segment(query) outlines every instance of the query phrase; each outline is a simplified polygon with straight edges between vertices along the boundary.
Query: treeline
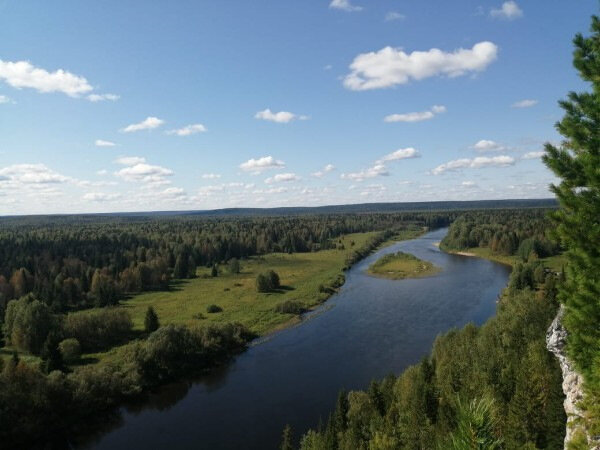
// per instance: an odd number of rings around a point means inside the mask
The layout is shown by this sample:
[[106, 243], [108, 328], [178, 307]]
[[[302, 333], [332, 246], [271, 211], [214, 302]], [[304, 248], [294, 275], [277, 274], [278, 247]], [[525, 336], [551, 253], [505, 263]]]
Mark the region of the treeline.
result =
[[477, 247], [488, 248], [493, 252], [504, 255], [519, 255], [525, 261], [537, 257], [541, 258], [555, 255], [561, 252], [560, 246], [548, 237], [548, 232], [551, 227], [551, 223], [548, 217], [548, 210], [496, 210], [468, 212], [457, 218], [442, 242], [442, 246], [450, 250], [459, 250]]
[[129, 293], [168, 288], [170, 278], [189, 278], [195, 276], [197, 266], [210, 266], [237, 259], [274, 252], [307, 252], [336, 247], [335, 238], [349, 233], [384, 230], [407, 224], [432, 227], [444, 226], [454, 219], [456, 213], [422, 213], [331, 215], [284, 217], [209, 218], [195, 217], [138, 218], [88, 217], [61, 218], [57, 223], [42, 218], [4, 219], [0, 230], [0, 317], [11, 299], [17, 299], [31, 293], [55, 312], [62, 312], [95, 306], [110, 306]]
[[304, 450], [327, 449], [465, 449], [469, 448], [506, 449], [520, 448], [563, 449], [565, 414], [562, 406], [561, 371], [555, 358], [545, 347], [545, 333], [558, 308], [557, 293], [558, 275], [544, 271], [543, 280], [529, 279], [524, 283], [521, 271], [514, 271], [507, 289], [499, 304], [497, 315], [480, 328], [470, 324], [437, 337], [430, 355], [398, 376], [391, 375], [380, 381], [373, 381], [367, 391], [340, 392], [335, 410], [326, 423], [304, 435], [299, 448]]
[[3, 448], [25, 448], [34, 444], [44, 447], [50, 437], [55, 437], [70, 429], [101, 422], [106, 415], [123, 400], [137, 396], [148, 388], [182, 376], [190, 376], [211, 368], [243, 349], [253, 336], [240, 324], [223, 324], [192, 328], [170, 325], [160, 328], [144, 340], [139, 340], [121, 348], [114, 362], [83, 366], [69, 374], [55, 369], [47, 375], [37, 367], [19, 360], [16, 355], [5, 364], [0, 358], [0, 440]]

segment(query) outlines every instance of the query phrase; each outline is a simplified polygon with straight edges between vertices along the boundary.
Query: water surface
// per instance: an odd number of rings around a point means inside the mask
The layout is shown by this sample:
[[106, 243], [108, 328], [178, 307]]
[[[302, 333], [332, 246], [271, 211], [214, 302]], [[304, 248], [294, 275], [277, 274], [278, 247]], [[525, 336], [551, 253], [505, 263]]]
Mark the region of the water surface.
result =
[[[327, 417], [333, 408], [339, 389], [359, 389], [367, 387], [371, 379], [399, 373], [409, 365], [416, 363], [429, 352], [436, 335], [453, 327], [459, 327], [469, 322], [481, 324], [494, 314], [498, 295], [507, 282], [510, 268], [482, 259], [442, 253], [434, 244], [442, 239], [448, 229], [440, 229], [413, 240], [397, 243], [381, 250], [361, 261], [346, 273], [346, 282], [340, 291], [301, 324], [276, 334], [240, 355], [229, 365], [198, 381], [173, 384], [162, 389], [144, 404], [122, 408], [122, 419], [116, 428], [87, 444], [84, 448], [102, 449], [165, 448], [170, 450], [189, 449], [277, 449], [283, 427], [289, 423], [297, 436]], [[382, 255], [401, 250], [438, 265], [443, 270], [432, 277], [402, 280], [389, 280], [371, 277], [365, 273], [366, 268]]]

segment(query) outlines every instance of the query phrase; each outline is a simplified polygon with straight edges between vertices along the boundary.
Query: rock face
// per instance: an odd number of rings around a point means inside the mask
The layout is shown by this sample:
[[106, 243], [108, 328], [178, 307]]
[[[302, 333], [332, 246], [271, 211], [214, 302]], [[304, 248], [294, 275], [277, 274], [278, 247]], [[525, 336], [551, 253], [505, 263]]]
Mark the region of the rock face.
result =
[[[577, 405], [579, 401], [583, 399], [583, 379], [581, 375], [577, 373], [572, 363], [567, 357], [565, 348], [566, 344], [567, 333], [566, 329], [562, 326], [561, 321], [564, 314], [564, 306], [561, 305], [558, 313], [548, 330], [546, 336], [547, 348], [558, 358], [562, 372], [563, 380], [562, 387], [565, 395], [564, 408], [567, 415], [565, 443], [565, 449], [579, 427], [585, 434], [585, 430], [577, 422], [582, 422], [583, 414], [581, 410]], [[589, 449], [600, 450], [600, 442], [595, 438], [588, 436]]]

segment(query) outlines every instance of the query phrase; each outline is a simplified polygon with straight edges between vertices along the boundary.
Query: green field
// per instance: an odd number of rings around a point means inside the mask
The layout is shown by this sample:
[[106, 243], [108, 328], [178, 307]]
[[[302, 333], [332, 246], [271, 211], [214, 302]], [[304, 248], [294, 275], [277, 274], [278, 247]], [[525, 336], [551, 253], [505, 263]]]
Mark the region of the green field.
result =
[[[492, 252], [491, 248], [483, 247], [476, 247], [467, 249], [462, 252], [450, 251], [445, 249], [441, 249], [449, 253], [456, 253], [458, 254], [463, 253], [470, 254], [474, 256], [486, 259], [503, 264], [511, 266], [511, 267], [522, 261], [520, 257], [516, 255], [503, 255]], [[556, 272], [560, 272], [566, 264], [566, 259], [564, 255], [557, 255], [546, 258], [540, 258], [539, 261], [546, 267]]]
[[397, 253], [385, 255], [370, 266], [367, 272], [371, 275], [378, 277], [392, 279], [396, 280], [408, 278], [415, 278], [431, 276], [439, 272], [440, 269], [428, 261], [424, 261], [410, 254], [398, 252]]

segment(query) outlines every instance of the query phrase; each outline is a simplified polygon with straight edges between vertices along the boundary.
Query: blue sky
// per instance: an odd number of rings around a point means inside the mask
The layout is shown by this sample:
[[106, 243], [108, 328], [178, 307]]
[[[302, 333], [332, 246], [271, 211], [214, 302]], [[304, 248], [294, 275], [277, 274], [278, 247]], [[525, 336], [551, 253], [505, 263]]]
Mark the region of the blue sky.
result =
[[0, 214], [206, 209], [236, 206], [284, 206], [374, 202], [549, 197], [548, 185], [555, 180], [538, 158], [545, 141], [561, 141], [553, 126], [562, 114], [556, 102], [571, 90], [585, 90], [571, 65], [572, 39], [576, 32], [587, 33], [591, 14], [598, 13], [598, 1], [429, 1], [366, 0], [180, 1], [0, 1]]

